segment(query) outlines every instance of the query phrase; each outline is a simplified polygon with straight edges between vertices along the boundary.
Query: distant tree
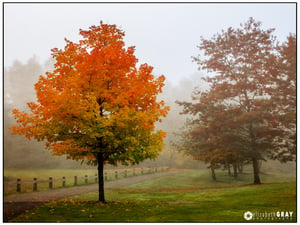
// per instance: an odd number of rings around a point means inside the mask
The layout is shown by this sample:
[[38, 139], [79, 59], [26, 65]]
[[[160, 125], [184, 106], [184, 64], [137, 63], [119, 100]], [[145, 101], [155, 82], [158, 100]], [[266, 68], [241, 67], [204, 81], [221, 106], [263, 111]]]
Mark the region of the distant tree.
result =
[[[193, 116], [193, 118], [187, 120], [184, 131], [180, 135], [181, 139], [175, 142], [175, 147], [179, 150], [184, 152], [189, 155], [193, 156], [194, 160], [200, 160], [209, 163], [209, 167], [211, 171], [213, 180], [216, 180], [215, 168], [216, 169], [223, 165], [229, 166], [231, 163], [236, 169], [236, 165], [240, 163], [244, 160], [245, 149], [244, 141], [242, 135], [236, 131], [238, 125], [231, 120], [240, 113], [234, 109], [226, 109], [224, 105], [216, 105], [214, 100], [208, 97], [207, 93], [196, 93], [193, 99], [196, 103], [186, 102], [182, 102], [176, 101], [179, 105], [184, 107], [183, 114], [189, 114]], [[235, 170], [235, 178], [237, 175], [237, 170]]]
[[[4, 75], [4, 101], [6, 109], [10, 108], [14, 105], [18, 105], [20, 107], [25, 108], [26, 106], [25, 102], [32, 101], [34, 98], [34, 91], [32, 87], [37, 81], [39, 76], [43, 70], [42, 66], [38, 63], [36, 57], [32, 57], [24, 64], [16, 60], [11, 67], [5, 68]], [[26, 95], [23, 94], [26, 93]]]
[[[270, 72], [273, 68], [277, 74], [276, 60], [278, 56], [275, 45], [275, 37], [272, 36], [274, 29], [262, 30], [260, 22], [256, 22], [252, 17], [246, 23], [241, 24], [241, 28], [236, 29], [230, 28], [215, 35], [209, 41], [201, 37], [199, 49], [204, 52], [204, 56], [193, 57], [194, 61], [198, 64], [200, 70], [206, 70], [212, 73], [212, 76], [208, 76], [203, 79], [210, 84], [210, 90], [198, 94], [198, 98], [194, 103], [182, 102], [178, 103], [188, 108], [187, 113], [194, 115], [200, 115], [204, 113], [205, 118], [200, 118], [199, 124], [202, 126], [204, 120], [204, 128], [211, 132], [207, 132], [203, 131], [201, 137], [206, 133], [207, 137], [204, 140], [202, 144], [207, 144], [212, 143], [214, 151], [218, 150], [218, 154], [225, 153], [232, 149], [238, 157], [242, 156], [250, 160], [253, 166], [254, 180], [255, 185], [261, 183], [259, 173], [259, 161], [274, 154], [278, 145], [277, 139], [283, 134], [283, 130], [280, 124], [280, 117], [274, 108], [274, 91], [276, 91], [274, 78]], [[205, 108], [206, 103], [213, 108]], [[296, 95], [292, 91], [288, 95]], [[198, 104], [202, 106], [202, 108], [197, 109]], [[194, 111], [189, 110], [191, 107], [196, 109]], [[211, 119], [208, 124], [206, 117]], [[277, 77], [281, 82], [282, 78]], [[288, 71], [283, 67], [283, 71]]]
[[297, 49], [296, 44], [296, 36], [292, 34], [287, 37], [287, 41], [281, 45], [277, 46], [278, 54], [274, 58], [270, 64], [274, 65], [270, 68], [270, 72], [272, 75], [273, 80], [273, 85], [269, 89], [269, 93], [272, 97], [273, 105], [273, 112], [279, 116], [279, 126], [282, 130], [282, 134], [276, 138], [276, 143], [277, 143], [275, 151], [272, 153], [271, 158], [279, 160], [283, 162], [290, 161], [296, 161], [296, 144], [297, 140], [296, 133], [296, 110], [297, 106], [296, 87], [296, 70], [297, 66], [296, 65], [297, 61], [296, 54]]
[[125, 44], [123, 40], [124, 33], [114, 25], [108, 25], [101, 22], [99, 26], [91, 26], [88, 31], [80, 30], [81, 40], [77, 44], [66, 39], [66, 45], [64, 49], [60, 50], [56, 48], [52, 49], [53, 56], [56, 61], [53, 71], [41, 76], [35, 86], [38, 103], [29, 102], [30, 114], [14, 109], [13, 113], [19, 125], [10, 127], [13, 134], [23, 135], [29, 139], [34, 138], [39, 141], [45, 140], [47, 148], [52, 151], [52, 155], [65, 155], [72, 160], [81, 160], [89, 164], [98, 165], [99, 191], [99, 201], [105, 202], [104, 192], [103, 167], [104, 163], [115, 164], [120, 163], [125, 165], [138, 163], [146, 159], [153, 159], [157, 157], [162, 148], [165, 134], [162, 130], [155, 130], [155, 122], [159, 121], [161, 116], [166, 116], [169, 109], [163, 101], [157, 102], [157, 94], [161, 92], [165, 78], [162, 76], [155, 78], [152, 73], [153, 68], [146, 64], [136, 68], [137, 59], [134, 55], [134, 47], [125, 48]]
[[[33, 162], [36, 162], [35, 166], [40, 165], [35, 156], [45, 159], [42, 151], [41, 154], [33, 154], [33, 152], [42, 146], [35, 143], [26, 144], [23, 137], [13, 137], [7, 129], [11, 126], [16, 124], [11, 114], [12, 109], [17, 106], [23, 110], [26, 108], [26, 102], [34, 100], [34, 92], [33, 85], [37, 82], [39, 75], [42, 71], [42, 67], [37, 61], [35, 57], [32, 57], [24, 64], [16, 60], [10, 67], [6, 67], [3, 75], [4, 79], [3, 86], [3, 108], [3, 129], [3, 150], [4, 168], [21, 168], [29, 165], [33, 167]], [[24, 160], [25, 156], [27, 160]]]

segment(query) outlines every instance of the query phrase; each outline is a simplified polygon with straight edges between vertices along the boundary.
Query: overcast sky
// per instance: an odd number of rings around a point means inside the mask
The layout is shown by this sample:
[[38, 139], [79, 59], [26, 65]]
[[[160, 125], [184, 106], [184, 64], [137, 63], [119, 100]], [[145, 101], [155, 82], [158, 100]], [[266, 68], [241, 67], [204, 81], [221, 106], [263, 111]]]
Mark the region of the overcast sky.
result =
[[241, 22], [245, 22], [251, 17], [262, 22], [263, 29], [276, 28], [274, 34], [283, 42], [290, 33], [296, 33], [296, 4], [280, 3], [254, 3], [250, 4], [240, 3], [231, 4], [227, 3], [220, 3], [166, 4], [126, 3], [76, 4], [72, 3], [62, 4], [48, 4], [44, 3], [38, 4], [20, 3], [16, 4], [4, 4], [4, 67], [10, 67], [16, 59], [25, 64], [34, 54], [41, 64], [50, 58], [52, 48], [63, 48], [65, 44], [64, 38], [74, 41], [79, 41], [79, 28], [86, 29], [92, 25], [99, 25], [100, 19], [105, 23], [118, 25], [125, 33], [125, 42], [127, 46], [136, 46], [136, 55], [140, 63], [147, 63], [155, 68], [155, 75], [164, 74], [171, 83], [175, 84], [184, 77], [189, 77], [198, 70], [196, 64], [191, 61], [191, 56], [195, 56], [199, 53], [197, 47], [201, 36], [208, 38], [220, 31], [231, 26], [237, 28]]

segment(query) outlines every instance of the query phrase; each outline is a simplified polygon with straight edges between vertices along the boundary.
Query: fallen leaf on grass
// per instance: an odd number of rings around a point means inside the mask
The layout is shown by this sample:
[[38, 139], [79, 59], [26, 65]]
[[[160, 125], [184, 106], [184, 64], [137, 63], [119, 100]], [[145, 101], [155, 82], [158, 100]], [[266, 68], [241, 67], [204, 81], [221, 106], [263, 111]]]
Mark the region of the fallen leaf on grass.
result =
[[74, 205], [75, 205], [75, 203], [72, 199], [68, 201], [70, 202], [70, 203]]

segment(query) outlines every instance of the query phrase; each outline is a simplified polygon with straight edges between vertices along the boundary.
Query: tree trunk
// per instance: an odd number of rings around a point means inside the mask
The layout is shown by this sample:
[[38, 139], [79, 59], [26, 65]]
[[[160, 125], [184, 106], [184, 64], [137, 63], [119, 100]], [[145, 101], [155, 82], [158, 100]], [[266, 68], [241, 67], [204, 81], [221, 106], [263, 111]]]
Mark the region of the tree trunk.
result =
[[216, 181], [216, 177], [215, 170], [213, 165], [210, 166], [211, 170], [211, 173], [213, 181]]
[[105, 202], [104, 189], [104, 175], [103, 177], [104, 169], [104, 164], [103, 166], [104, 162], [103, 155], [100, 151], [98, 154], [98, 185], [99, 189], [98, 187], [99, 195], [99, 201], [104, 203]]
[[259, 163], [257, 159], [258, 158], [253, 157], [252, 160], [253, 168], [254, 180], [254, 184], [261, 184], [260, 178], [259, 175]]
[[[259, 174], [259, 163], [258, 159], [257, 154], [254, 147], [251, 148], [253, 148], [253, 152], [254, 156], [252, 158], [253, 171], [254, 179], [254, 184], [261, 184]], [[255, 146], [256, 142], [255, 140], [255, 136], [253, 130], [253, 125], [251, 122], [249, 125], [249, 135], [251, 139], [251, 145], [254, 146]]]
[[238, 164], [238, 169], [239, 173], [243, 173], [243, 162], [242, 162]]
[[234, 178], [237, 178], [238, 174], [238, 170], [237, 166], [238, 168], [237, 163], [235, 163], [233, 164], [234, 172]]
[[228, 175], [231, 176], [232, 175], [231, 171], [231, 167], [229, 163], [227, 165], [228, 171]]

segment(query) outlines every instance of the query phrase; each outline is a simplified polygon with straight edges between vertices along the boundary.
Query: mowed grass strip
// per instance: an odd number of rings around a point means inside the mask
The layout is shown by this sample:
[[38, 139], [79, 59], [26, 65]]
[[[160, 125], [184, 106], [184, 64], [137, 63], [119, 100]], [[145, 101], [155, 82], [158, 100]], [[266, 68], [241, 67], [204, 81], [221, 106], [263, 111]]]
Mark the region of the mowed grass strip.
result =
[[[26, 213], [13, 220], [17, 222], [126, 222], [246, 222], [243, 216], [245, 211], [258, 212], [266, 212], [289, 211], [293, 212], [293, 218], [272, 218], [276, 220], [265, 219], [251, 222], [296, 222], [296, 182], [282, 183], [272, 183], [257, 185], [246, 184], [249, 178], [247, 174], [238, 181], [223, 174], [219, 175], [220, 182], [213, 182], [209, 180], [198, 179], [196, 174], [200, 175], [198, 171], [180, 173], [176, 176], [165, 177], [146, 182], [117, 189], [106, 190], [106, 198], [108, 202], [105, 204], [97, 202], [97, 193], [89, 193], [71, 198], [56, 201], [52, 201], [44, 205]], [[201, 172], [204, 177], [209, 175], [206, 170]], [[208, 185], [205, 188], [200, 186], [204, 184]], [[276, 175], [277, 182], [280, 175]], [[173, 185], [169, 186], [171, 182]]]

